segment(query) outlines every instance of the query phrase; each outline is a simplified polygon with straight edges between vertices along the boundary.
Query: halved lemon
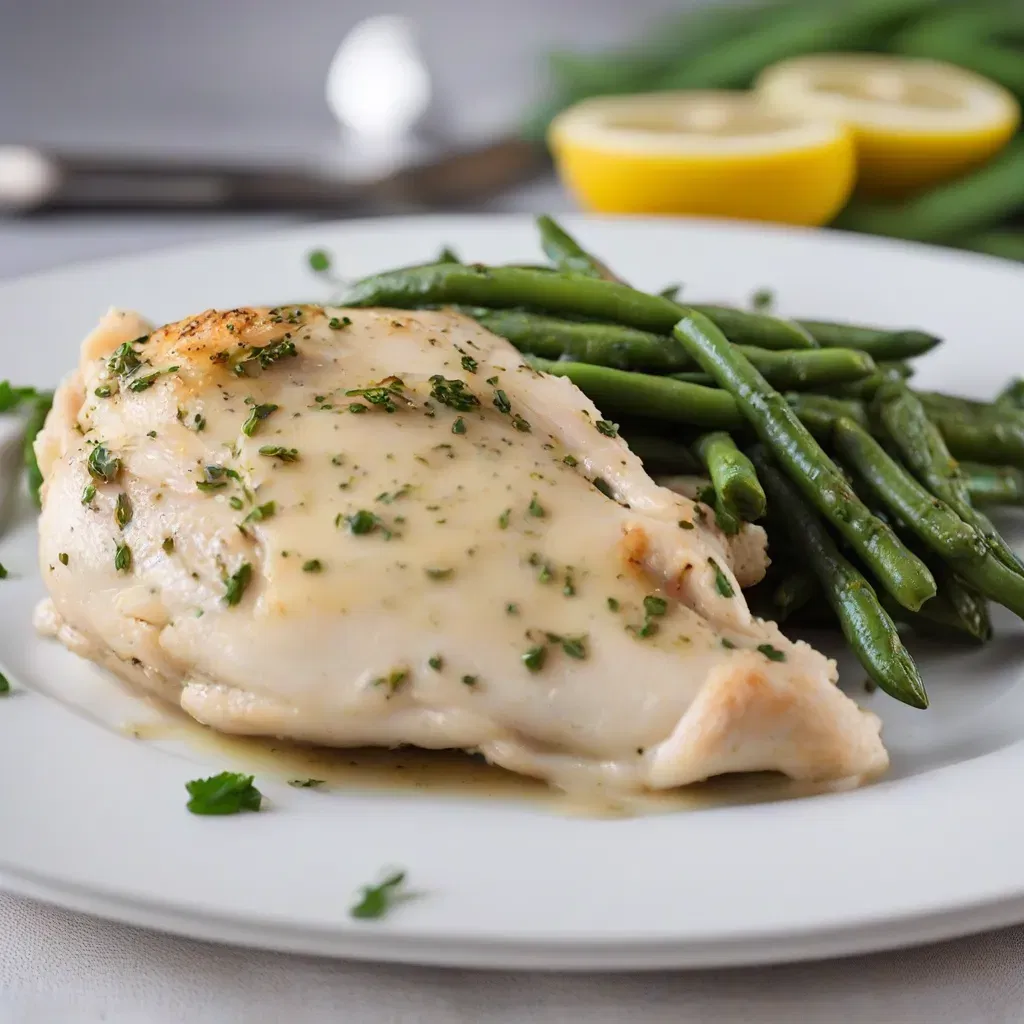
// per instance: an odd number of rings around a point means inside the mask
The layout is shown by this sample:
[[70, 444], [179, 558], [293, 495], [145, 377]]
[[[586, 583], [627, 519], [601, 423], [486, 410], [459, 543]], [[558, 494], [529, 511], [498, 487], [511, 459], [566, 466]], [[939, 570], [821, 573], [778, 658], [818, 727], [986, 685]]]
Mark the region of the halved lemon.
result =
[[562, 112], [552, 123], [547, 137], [562, 179], [584, 207], [603, 213], [685, 214], [772, 221], [803, 225], [825, 224], [843, 206], [851, 190], [856, 168], [851, 134], [836, 122], [770, 110], [749, 92], [697, 91], [589, 99]]
[[1013, 136], [1020, 119], [1020, 107], [1013, 95], [1003, 87], [965, 69], [941, 62], [884, 55], [858, 54], [823, 54], [788, 59], [763, 71], [754, 89], [779, 113], [833, 118], [845, 122], [854, 133], [858, 158], [858, 187], [868, 193], [896, 196], [909, 193], [961, 175], [991, 158]]

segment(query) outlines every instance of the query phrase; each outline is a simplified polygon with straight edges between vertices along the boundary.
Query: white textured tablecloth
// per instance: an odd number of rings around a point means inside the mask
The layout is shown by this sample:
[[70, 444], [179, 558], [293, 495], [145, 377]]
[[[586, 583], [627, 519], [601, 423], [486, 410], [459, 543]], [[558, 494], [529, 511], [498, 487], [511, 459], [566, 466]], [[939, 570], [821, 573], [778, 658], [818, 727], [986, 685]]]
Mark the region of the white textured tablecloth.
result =
[[[89, 918], [0, 893], [0, 1024], [375, 1024], [506, 1024], [527, 1021], [539, 1024], [855, 1024], [1017, 1024], [1024, 1021], [1024, 927], [923, 948], [833, 962], [741, 970], [598, 976], [480, 972], [366, 965], [243, 950], [170, 937]], [[76, 260], [281, 225], [283, 219], [101, 219], [80, 217], [0, 223], [0, 278]], [[555, 193], [532, 192], [501, 205], [513, 208], [559, 208], [563, 203]]]

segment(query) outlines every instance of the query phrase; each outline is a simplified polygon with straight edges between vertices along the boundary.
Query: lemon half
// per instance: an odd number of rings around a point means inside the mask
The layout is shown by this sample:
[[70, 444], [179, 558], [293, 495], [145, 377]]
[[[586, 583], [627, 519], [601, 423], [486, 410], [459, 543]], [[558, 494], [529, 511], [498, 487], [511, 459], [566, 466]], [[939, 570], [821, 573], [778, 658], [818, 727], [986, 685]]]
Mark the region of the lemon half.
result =
[[851, 190], [855, 173], [854, 147], [850, 133], [841, 124], [804, 115], [774, 112], [749, 92], [695, 91], [587, 99], [561, 113], [550, 125], [548, 140], [563, 180], [585, 208], [608, 213], [685, 214], [773, 221], [804, 225], [825, 224], [843, 206]]
[[960, 175], [985, 162], [1007, 143], [1018, 125], [1021, 108], [1008, 90], [970, 71], [940, 62], [883, 55], [821, 54], [790, 59], [764, 70], [756, 84], [756, 91], [778, 112], [832, 118], [845, 122], [853, 131], [858, 154], [858, 187], [869, 193], [895, 196], [922, 189]]

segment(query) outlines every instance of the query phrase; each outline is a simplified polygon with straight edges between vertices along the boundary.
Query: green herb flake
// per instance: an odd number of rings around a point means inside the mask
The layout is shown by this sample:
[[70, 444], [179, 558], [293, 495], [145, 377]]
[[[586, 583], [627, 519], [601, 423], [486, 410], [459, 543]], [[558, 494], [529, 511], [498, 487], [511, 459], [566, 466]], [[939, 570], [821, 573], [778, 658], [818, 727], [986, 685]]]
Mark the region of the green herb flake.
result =
[[463, 355], [461, 359], [461, 367], [468, 372], [476, 373], [479, 365], [475, 359], [468, 355]]
[[244, 503], [242, 499], [237, 496], [233, 495], [228, 499], [230, 507], [239, 511], [244, 508]]
[[771, 644], [766, 643], [757, 646], [757, 650], [766, 657], [769, 661], [776, 662], [783, 662], [787, 659], [785, 653], [772, 646]]
[[341, 330], [351, 325], [352, 321], [349, 317], [345, 316], [341, 318], [335, 317], [331, 317], [328, 323], [329, 328], [333, 330]]
[[164, 538], [162, 545], [162, 549], [168, 554], [174, 553], [175, 547], [175, 543], [172, 537], [169, 536]]
[[447, 379], [440, 375], [434, 375], [429, 378], [431, 386], [430, 396], [440, 403], [454, 409], [458, 412], [468, 412], [480, 405], [480, 401], [478, 397], [469, 391], [465, 382], [458, 379]]
[[611, 612], [615, 613], [619, 611], [621, 606], [619, 600], [613, 597], [608, 597], [606, 600], [607, 607]]
[[405, 385], [401, 378], [391, 377], [384, 380], [377, 384], [365, 388], [348, 390], [344, 393], [348, 397], [362, 397], [372, 405], [381, 407], [389, 414], [396, 412], [397, 408], [394, 402], [394, 397], [403, 395]]
[[91, 505], [96, 495], [96, 486], [90, 483], [86, 485], [83, 491], [81, 499], [81, 504], [87, 506]]
[[255, 506], [242, 521], [242, 525], [249, 523], [262, 521], [273, 517], [276, 513], [276, 502], [272, 500], [261, 505]]
[[734, 590], [728, 578], [723, 572], [718, 564], [713, 558], [709, 558], [708, 563], [713, 569], [715, 576], [715, 587], [720, 596], [724, 598], [732, 598], [734, 595]]
[[310, 251], [307, 255], [307, 261], [310, 268], [317, 273], [325, 273], [329, 271], [331, 266], [331, 257], [329, 253], [324, 250], [317, 249]]
[[596, 421], [595, 425], [598, 432], [605, 436], [612, 437], [617, 437], [619, 432], [619, 428], [618, 424], [603, 419]]
[[529, 503], [527, 511], [530, 516], [541, 518], [546, 517], [546, 511], [540, 504], [535, 494]]
[[566, 573], [565, 579], [562, 592], [564, 596], [569, 597], [576, 596], [577, 590], [576, 592], [575, 582], [570, 568]]
[[131, 569], [132, 561], [132, 553], [130, 547], [126, 544], [122, 542], [117, 544], [115, 551], [114, 562], [115, 571], [127, 573]]
[[133, 341], [126, 341], [119, 346], [107, 360], [107, 366], [109, 371], [119, 377], [127, 377], [142, 365], [142, 361], [133, 346]]
[[206, 427], [206, 419], [202, 414], [196, 413], [193, 418], [193, 422], [192, 426], [195, 432], [202, 432]]
[[516, 616], [519, 614], [519, 605], [513, 602], [511, 602], [506, 604], [505, 608], [506, 614]]
[[503, 511], [498, 518], [498, 524], [500, 529], [504, 530], [508, 528], [512, 510], [510, 508]]
[[109, 398], [113, 393], [113, 389], [111, 385], [105, 385], [107, 384], [96, 387], [94, 391], [94, 396], [101, 398]]
[[294, 788], [304, 788], [306, 789], [317, 788], [325, 784], [326, 780], [311, 778], [293, 779], [288, 780], [288, 785]]
[[11, 692], [11, 686], [6, 676], [2, 673], [0, 673], [0, 696], [8, 696]]
[[355, 414], [362, 414], [368, 411], [368, 407], [360, 403], [351, 403], [348, 407], [348, 412]]
[[127, 389], [135, 394], [149, 389], [161, 375], [175, 372], [180, 368], [177, 366], [172, 366], [162, 369], [156, 370], [144, 375], [136, 377], [127, 384]]
[[468, 687], [474, 687], [477, 685], [479, 676], [466, 674], [461, 677], [461, 682]]
[[251, 346], [246, 356], [235, 368], [235, 374], [244, 375], [247, 371], [247, 366], [254, 362], [258, 364], [262, 369], [267, 369], [277, 362], [287, 358], [293, 358], [299, 354], [293, 341], [287, 337], [263, 346]]
[[362, 509], [351, 515], [344, 516], [343, 520], [348, 527], [350, 533], [359, 536], [366, 535], [383, 528], [382, 522], [378, 516], [368, 510]]
[[466, 433], [467, 429], [463, 417], [459, 416], [453, 423], [451, 430], [452, 433], [458, 435], [462, 435]]
[[686, 520], [679, 520], [678, 523], [679, 528], [686, 530], [692, 530], [696, 528], [693, 523]]
[[501, 389], [497, 389], [494, 393], [493, 404], [502, 414], [508, 415], [511, 411], [511, 404], [505, 391]]
[[564, 637], [559, 640], [563, 651], [566, 655], [575, 659], [582, 660], [587, 657], [587, 652], [585, 644], [586, 640], [586, 635], [572, 637]]
[[721, 646], [725, 649], [731, 650], [736, 648], [736, 644], [732, 641], [727, 638], [723, 637], [720, 641]]
[[425, 568], [425, 574], [429, 579], [437, 581], [443, 581], [451, 579], [455, 572], [454, 568]]
[[535, 673], [540, 671], [544, 666], [547, 656], [547, 649], [542, 645], [536, 645], [529, 648], [521, 657], [523, 664], [530, 672]]
[[668, 606], [666, 600], [655, 595], [647, 595], [643, 601], [643, 605], [645, 612], [648, 616], [660, 617], [666, 614]]
[[398, 901], [408, 897], [401, 891], [406, 877], [405, 871], [395, 871], [377, 885], [362, 887], [360, 899], [350, 909], [350, 915], [357, 919], [378, 919], [386, 915]]
[[439, 655], [433, 655], [428, 660], [428, 666], [435, 671], [441, 671], [443, 667], [443, 658]]
[[305, 562], [302, 567], [302, 571], [309, 573], [317, 573], [322, 572], [324, 567], [320, 559], [312, 559]]
[[190, 798], [186, 808], [195, 815], [225, 815], [249, 811], [256, 812], [260, 810], [263, 796], [253, 784], [255, 776], [226, 771], [205, 779], [196, 779], [185, 784]]
[[253, 571], [250, 563], [243, 563], [235, 573], [224, 579], [225, 589], [223, 600], [229, 607], [238, 605], [251, 581]]
[[528, 433], [532, 430], [530, 423], [519, 414], [516, 413], [512, 415], [512, 426], [518, 431]]
[[563, 457], [562, 462], [567, 465], [571, 467], [576, 467], [578, 464], [578, 460], [574, 455], [568, 454]]
[[123, 530], [131, 520], [133, 515], [133, 510], [131, 502], [128, 496], [125, 492], [120, 492], [117, 497], [114, 516], [115, 522], [119, 529]]
[[62, 565], [67, 566], [69, 563], [69, 557], [68, 553], [64, 552], [60, 552], [58, 556], [58, 560]]
[[258, 450], [260, 455], [268, 457], [276, 458], [283, 462], [292, 463], [299, 461], [300, 457], [298, 450], [295, 448], [289, 448], [278, 445], [261, 446]]
[[258, 431], [260, 424], [279, 408], [277, 404], [268, 403], [264, 404], [253, 404], [252, 408], [249, 415], [243, 424], [242, 431], [246, 436], [252, 436]]
[[87, 467], [90, 474], [94, 479], [108, 483], [114, 481], [120, 473], [123, 467], [121, 459], [111, 454], [104, 444], [100, 443], [93, 447], [87, 460]]

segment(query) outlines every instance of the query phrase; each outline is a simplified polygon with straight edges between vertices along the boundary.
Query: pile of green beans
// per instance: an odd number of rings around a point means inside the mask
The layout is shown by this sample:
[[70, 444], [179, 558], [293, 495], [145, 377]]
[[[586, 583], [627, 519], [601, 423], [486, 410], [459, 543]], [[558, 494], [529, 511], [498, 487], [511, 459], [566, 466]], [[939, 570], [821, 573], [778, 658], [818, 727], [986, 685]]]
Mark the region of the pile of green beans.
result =
[[1014, 380], [990, 402], [912, 389], [912, 362], [941, 343], [931, 332], [786, 318], [730, 306], [681, 303], [672, 289], [655, 295], [630, 285], [584, 248], [549, 215], [537, 219], [544, 252], [552, 266], [484, 266], [451, 259], [377, 274], [352, 284], [341, 305], [410, 308], [453, 307], [514, 344], [538, 370], [568, 378], [620, 424], [620, 433], [652, 472], [708, 478], [699, 498], [713, 508], [716, 525], [728, 535], [767, 516], [773, 560], [769, 613], [780, 621], [798, 621], [805, 606], [828, 609], [874, 685], [911, 707], [928, 707], [926, 690], [901, 634], [908, 629], [982, 644], [991, 637], [990, 601], [1024, 618], [1024, 564], [979, 506], [1024, 505], [1024, 380]]

